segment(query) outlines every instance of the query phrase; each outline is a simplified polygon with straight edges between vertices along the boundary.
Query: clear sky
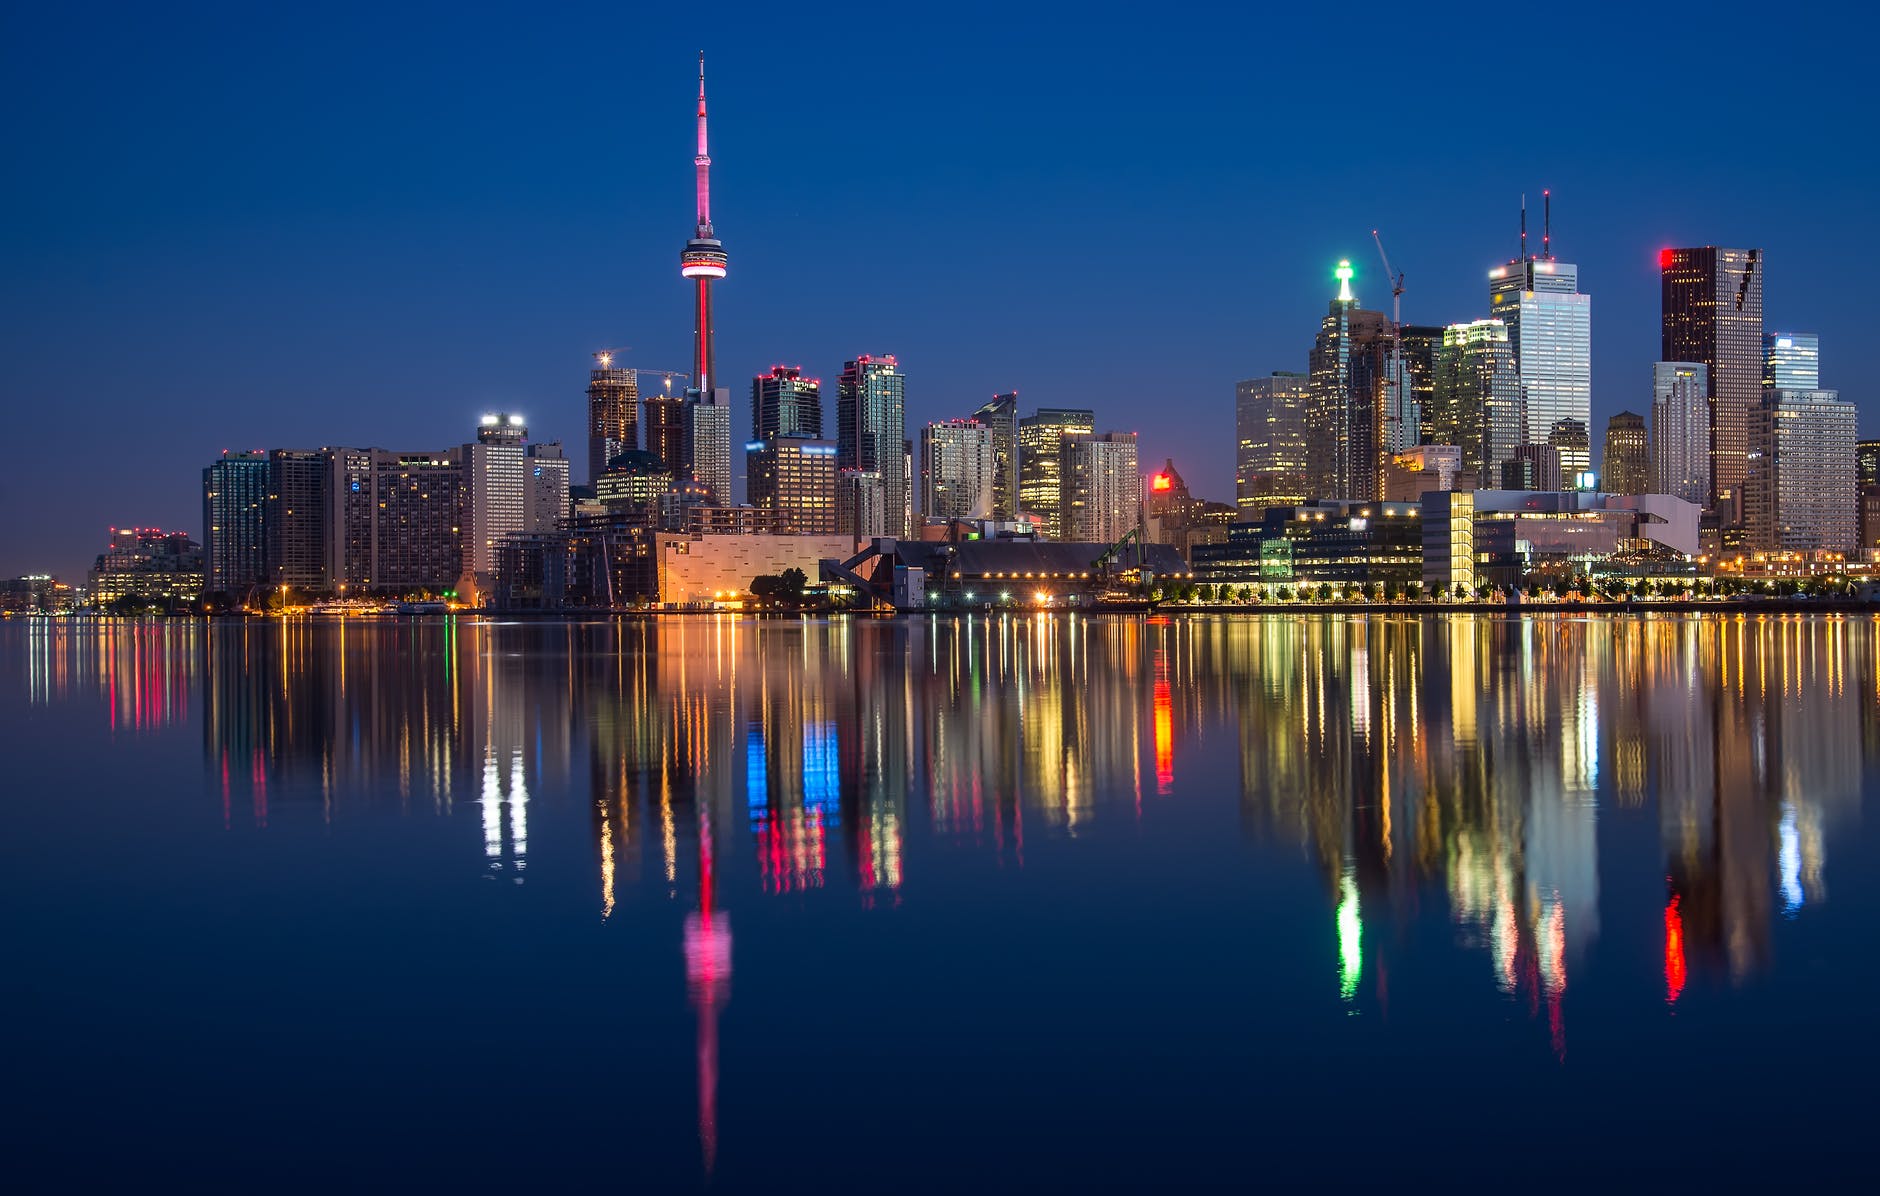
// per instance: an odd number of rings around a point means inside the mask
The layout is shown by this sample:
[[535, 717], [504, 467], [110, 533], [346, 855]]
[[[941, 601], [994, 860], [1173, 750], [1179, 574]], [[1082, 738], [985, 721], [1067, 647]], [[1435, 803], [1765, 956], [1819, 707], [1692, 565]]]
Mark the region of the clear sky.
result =
[[1486, 314], [1486, 270], [1516, 253], [1518, 197], [1554, 190], [1554, 247], [1593, 297], [1595, 445], [1610, 413], [1645, 409], [1658, 344], [1656, 250], [1671, 243], [1764, 247], [1768, 324], [1822, 334], [1824, 381], [1863, 406], [1863, 433], [1873, 434], [1874, 370], [1855, 368], [1872, 320], [1856, 291], [1875, 206], [1873, 21], [1852, 6], [1582, 5], [1541, 6], [991, 5], [90, 5], [8, 5], [0, 19], [0, 392], [15, 450], [0, 477], [0, 575], [50, 570], [77, 581], [114, 523], [200, 530], [200, 469], [225, 448], [358, 444], [417, 450], [464, 442], [485, 409], [515, 410], [583, 462], [584, 387], [593, 349], [630, 345], [627, 364], [682, 369], [690, 356], [690, 301], [676, 261], [692, 222], [691, 108], [697, 50], [709, 54], [714, 218], [731, 260], [718, 292], [718, 359], [748, 429], [748, 376], [781, 360], [833, 382], [846, 357], [896, 353], [909, 377], [910, 429], [1016, 387], [1022, 405], [1094, 406], [1099, 426], [1141, 432], [1145, 467], [1171, 456], [1199, 494], [1231, 501], [1233, 382], [1275, 369], [1302, 369], [1341, 255], [1353, 259], [1366, 307], [1390, 302], [1369, 234], [1376, 226], [1407, 281], [1405, 320], [1437, 324]]

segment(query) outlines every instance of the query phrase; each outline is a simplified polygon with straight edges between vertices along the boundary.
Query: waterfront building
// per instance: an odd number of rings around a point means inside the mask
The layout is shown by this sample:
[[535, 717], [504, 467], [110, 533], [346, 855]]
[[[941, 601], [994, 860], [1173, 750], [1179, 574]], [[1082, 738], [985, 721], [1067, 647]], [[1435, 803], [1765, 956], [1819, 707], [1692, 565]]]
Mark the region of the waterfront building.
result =
[[716, 536], [659, 533], [655, 538], [657, 546], [657, 596], [662, 605], [673, 607], [700, 607], [745, 597], [754, 578], [778, 575], [789, 569], [800, 569], [810, 580], [819, 577], [821, 559], [848, 557], [851, 545], [847, 538], [839, 535], [797, 535], [751, 534]]
[[1644, 494], [1652, 491], [1650, 443], [1645, 420], [1641, 415], [1627, 411], [1611, 417], [1606, 430], [1600, 475], [1600, 489], [1610, 493], [1630, 495]]
[[226, 452], [203, 471], [205, 589], [213, 593], [239, 592], [263, 583], [267, 579], [265, 519], [270, 474], [267, 453], [258, 450], [249, 452]]
[[757, 375], [752, 381], [752, 441], [760, 441], [775, 437], [787, 437], [818, 441], [824, 436], [819, 380], [802, 376], [801, 366], [775, 365], [768, 374]]
[[571, 486], [570, 465], [560, 441], [527, 445], [525, 466], [527, 494], [524, 521], [525, 530], [533, 532], [550, 531], [562, 525], [568, 517]]
[[1060, 479], [1062, 442], [1067, 435], [1094, 432], [1094, 412], [1086, 409], [1043, 408], [1020, 420], [1018, 426], [1020, 453], [1019, 516], [1034, 515], [1041, 521], [1043, 535], [1062, 539], [1060, 521], [1062, 492]]
[[1438, 352], [1433, 408], [1426, 432], [1432, 443], [1458, 446], [1461, 453], [1461, 469], [1477, 477], [1477, 485], [1487, 485], [1498, 476], [1501, 463], [1513, 457], [1527, 422], [1521, 408], [1520, 384], [1506, 327], [1499, 320], [1489, 319], [1447, 326]]
[[[837, 468], [837, 526], [840, 533], [857, 542], [889, 534], [886, 528], [886, 489], [880, 471]], [[842, 459], [838, 449], [838, 463]]]
[[994, 518], [994, 495], [997, 482], [997, 461], [992, 428], [973, 419], [929, 423], [921, 429], [919, 454], [920, 512], [928, 520], [979, 519]]
[[1076, 433], [1062, 438], [1060, 474], [1061, 492], [1059, 523], [1063, 539], [1113, 544], [1141, 524], [1141, 483], [1138, 464], [1138, 449], [1136, 433]]
[[[846, 363], [838, 382], [837, 439], [837, 469], [878, 476], [882, 489], [882, 530], [872, 533], [900, 536], [907, 532], [902, 520], [910, 501], [906, 463], [905, 380], [893, 355], [876, 356], [862, 355]], [[856, 509], [866, 511], [867, 503]]]
[[659, 500], [674, 487], [672, 471], [657, 457], [645, 451], [629, 450], [614, 456], [596, 483], [594, 502], [613, 516], [637, 516], [651, 523]]
[[0, 612], [21, 615], [70, 613], [76, 607], [76, 595], [71, 587], [49, 574], [31, 574], [0, 581]]
[[1741, 492], [1746, 475], [1752, 417], [1760, 404], [1763, 376], [1763, 253], [1757, 249], [1697, 247], [1663, 249], [1660, 254], [1663, 362], [1703, 364], [1709, 411], [1710, 504], [1729, 523], [1740, 522]]
[[778, 533], [794, 535], [833, 535], [837, 533], [837, 445], [831, 441], [783, 436], [775, 436], [746, 443], [747, 485], [751, 505], [759, 511], [774, 514], [773, 526]]
[[620, 453], [639, 447], [639, 402], [636, 370], [613, 365], [613, 353], [604, 351], [594, 354], [597, 365], [591, 372], [588, 387], [588, 484], [592, 485], [604, 471], [607, 463]]
[[1424, 571], [1420, 504], [1359, 500], [1327, 500], [1269, 507], [1258, 520], [1233, 524], [1220, 542], [1195, 545], [1192, 550], [1194, 574], [1204, 582], [1238, 584], [1382, 584], [1399, 586], [1419, 581]]
[[1760, 552], [1855, 551], [1859, 543], [1858, 508], [1857, 411], [1853, 403], [1841, 401], [1836, 390], [1765, 390], [1753, 423], [1747, 476], [1744, 488], [1744, 520], [1749, 548]]
[[439, 452], [402, 453], [371, 449], [372, 487], [376, 508], [369, 586], [385, 592], [454, 591], [463, 577], [467, 558], [463, 514], [468, 496], [468, 483], [464, 448], [460, 446]]
[[1545, 442], [1557, 452], [1562, 488], [1593, 489], [1583, 481], [1591, 469], [1589, 428], [1586, 424], [1576, 419], [1562, 419], [1553, 425]]
[[269, 493], [264, 513], [267, 542], [267, 584], [326, 592], [335, 585], [329, 552], [332, 472], [332, 457], [328, 450], [275, 449], [269, 452]]
[[1713, 490], [1710, 473], [1712, 462], [1708, 367], [1699, 362], [1669, 361], [1654, 363], [1651, 444], [1653, 455], [1652, 490], [1709, 506]]
[[1561, 420], [1575, 420], [1584, 428], [1591, 427], [1590, 332], [1590, 297], [1578, 290], [1578, 266], [1557, 260], [1551, 253], [1550, 234], [1544, 234], [1542, 255], [1527, 255], [1524, 212], [1522, 255], [1489, 272], [1489, 315], [1505, 324], [1527, 416], [1519, 437], [1523, 443], [1546, 444], [1553, 428]]
[[1015, 391], [995, 395], [973, 413], [971, 419], [991, 429], [994, 458], [994, 474], [992, 516], [996, 520], [1009, 521], [1017, 518], [1019, 508], [1020, 450], [1018, 430], [1017, 395]]
[[1819, 338], [1817, 334], [1797, 332], [1766, 332], [1763, 337], [1763, 389], [1815, 390], [1820, 388]]
[[709, 391], [688, 391], [683, 409], [683, 464], [679, 476], [691, 477], [706, 487], [714, 504], [728, 506], [735, 502], [732, 472], [732, 407], [729, 390], [721, 388]]
[[91, 603], [101, 606], [128, 598], [155, 603], [173, 604], [194, 602], [202, 595], [204, 580], [204, 559], [202, 547], [184, 532], [166, 532], [153, 528], [112, 529], [106, 551], [98, 556], [87, 580]]
[[1267, 507], [1301, 503], [1307, 498], [1307, 414], [1310, 392], [1310, 374], [1296, 372], [1276, 371], [1268, 375], [1236, 383], [1236, 438], [1237, 444], [1236, 503], [1244, 517], [1257, 518]]
[[530, 501], [529, 475], [526, 464], [527, 424], [522, 416], [505, 412], [484, 414], [477, 429], [475, 442], [463, 446], [466, 500], [463, 523], [468, 554], [462, 571], [472, 578], [480, 592], [494, 583], [497, 545], [503, 537], [522, 532], [527, 524]]

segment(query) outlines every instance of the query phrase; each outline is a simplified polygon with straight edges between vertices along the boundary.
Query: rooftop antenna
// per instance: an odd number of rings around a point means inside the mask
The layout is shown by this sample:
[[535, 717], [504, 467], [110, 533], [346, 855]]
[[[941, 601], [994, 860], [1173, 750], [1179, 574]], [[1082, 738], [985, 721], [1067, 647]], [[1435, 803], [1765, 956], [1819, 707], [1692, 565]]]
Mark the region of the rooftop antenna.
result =
[[1548, 261], [1553, 260], [1550, 247], [1551, 201], [1551, 191], [1544, 189], [1544, 213], [1543, 256]]
[[1525, 194], [1523, 193], [1521, 200], [1520, 235], [1520, 260], [1527, 260], [1527, 240], [1526, 207]]

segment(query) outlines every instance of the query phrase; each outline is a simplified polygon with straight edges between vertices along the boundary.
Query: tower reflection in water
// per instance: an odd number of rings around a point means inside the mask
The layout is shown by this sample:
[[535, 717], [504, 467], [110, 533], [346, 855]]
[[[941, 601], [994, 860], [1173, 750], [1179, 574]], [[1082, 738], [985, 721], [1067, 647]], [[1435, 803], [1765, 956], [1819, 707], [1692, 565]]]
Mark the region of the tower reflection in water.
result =
[[469, 623], [42, 624], [31, 629], [26, 688], [37, 703], [96, 696], [116, 733], [141, 734], [200, 717], [207, 773], [232, 828], [277, 827], [286, 817], [340, 819], [368, 802], [454, 823], [460, 804], [474, 806], [479, 872], [515, 883], [541, 864], [530, 840], [587, 801], [600, 920], [668, 901], [689, 909], [680, 943], [698, 1027], [700, 1136], [708, 1163], [716, 1152], [717, 1028], [732, 969], [728, 903], [774, 900], [852, 900], [878, 912], [919, 898], [923, 870], [975, 852], [1022, 870], [1028, 835], [1074, 851], [1079, 837], [1140, 821], [1139, 851], [1170, 850], [1150, 832], [1168, 809], [1218, 806], [1221, 758], [1238, 760], [1238, 820], [1254, 849], [1294, 843], [1320, 877], [1327, 997], [1357, 1009], [1386, 1000], [1388, 962], [1410, 942], [1384, 928], [1439, 909], [1493, 987], [1534, 1014], [1563, 1054], [1571, 980], [1601, 939], [1601, 819], [1657, 829], [1663, 882], [1663, 1000], [1676, 1005], [1700, 982], [1738, 983], [1771, 966], [1775, 926], [1826, 899], [1828, 841], [1858, 810], [1867, 764], [1880, 738], [1879, 622], [1846, 617], [1547, 619], [1340, 617], [1101, 619], [1044, 615], [962, 620], [751, 622], [715, 617], [578, 625]]

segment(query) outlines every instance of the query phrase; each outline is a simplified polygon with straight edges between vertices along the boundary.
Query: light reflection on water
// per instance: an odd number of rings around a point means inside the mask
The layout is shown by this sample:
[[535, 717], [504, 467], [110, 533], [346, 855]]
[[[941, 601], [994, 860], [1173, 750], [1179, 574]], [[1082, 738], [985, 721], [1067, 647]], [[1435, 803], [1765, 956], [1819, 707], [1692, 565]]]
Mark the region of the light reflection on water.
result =
[[[1443, 918], [1447, 947], [1543, 1037], [1556, 1066], [1566, 1066], [1575, 993], [1609, 926], [1659, 926], [1648, 958], [1615, 948], [1601, 967], [1651, 981], [1634, 1017], [1679, 1006], [1700, 983], [1728, 991], [1771, 969], [1778, 923], [1806, 918], [1826, 900], [1830, 841], [1856, 825], [1876, 743], [1880, 622], [1862, 618], [1496, 618], [1302, 617], [1108, 619], [1042, 616], [896, 622], [757, 622], [721, 617], [585, 624], [33, 621], [4, 629], [28, 707], [102, 719], [111, 739], [200, 734], [207, 801], [228, 833], [300, 834], [390, 808], [405, 818], [477, 821], [482, 855], [462, 865], [506, 886], [579, 879], [583, 919], [618, 922], [676, 902], [687, 914], [671, 959], [695, 1018], [698, 1163], [707, 1175], [738, 1148], [736, 1122], [721, 1117], [721, 1034], [734, 962], [731, 911], [794, 900], [815, 920], [838, 899], [871, 916], [932, 903], [984, 863], [1023, 874], [1047, 841], [1065, 898], [1128, 881], [1119, 849], [1154, 873], [1260, 868], [1290, 855], [1316, 877], [1317, 949], [1261, 963], [1289, 974], [1323, 967], [1322, 997], [1353, 1016], [1389, 1014], [1393, 968], [1414, 979], [1419, 919]], [[587, 862], [533, 852], [532, 835], [585, 823]], [[766, 1007], [747, 981], [741, 1007]], [[747, 925], [736, 950], [759, 950]], [[1219, 828], [1238, 832], [1223, 856]]]

